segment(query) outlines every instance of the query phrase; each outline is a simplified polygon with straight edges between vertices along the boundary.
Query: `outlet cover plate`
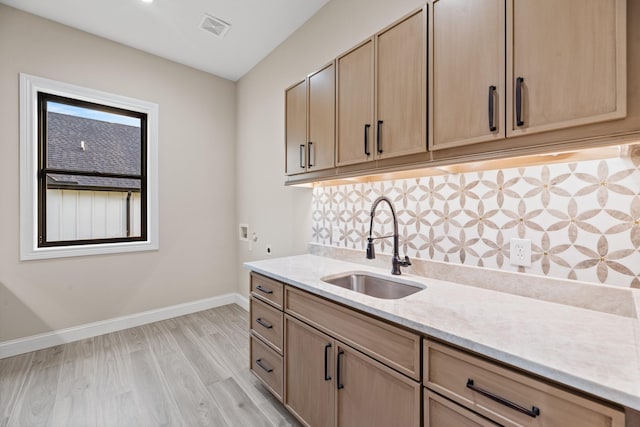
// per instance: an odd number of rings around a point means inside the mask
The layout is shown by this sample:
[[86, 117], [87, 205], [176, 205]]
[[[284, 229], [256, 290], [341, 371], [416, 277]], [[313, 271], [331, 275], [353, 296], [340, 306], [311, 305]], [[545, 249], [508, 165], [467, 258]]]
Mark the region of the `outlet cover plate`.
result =
[[524, 239], [512, 238], [510, 241], [510, 264], [515, 266], [531, 267], [531, 258], [532, 254], [531, 245], [531, 239]]

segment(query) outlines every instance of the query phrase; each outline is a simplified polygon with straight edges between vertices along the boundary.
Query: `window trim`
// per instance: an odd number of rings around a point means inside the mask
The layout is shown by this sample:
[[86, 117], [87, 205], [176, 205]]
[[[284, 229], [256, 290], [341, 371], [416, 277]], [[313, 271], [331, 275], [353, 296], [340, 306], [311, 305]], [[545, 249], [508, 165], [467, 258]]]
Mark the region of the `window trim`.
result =
[[[20, 72], [20, 261], [129, 252], [159, 250], [159, 247], [158, 132], [158, 121], [159, 109], [157, 104], [132, 98], [91, 89], [26, 74]], [[145, 239], [135, 241], [75, 244], [71, 241], [68, 245], [38, 246], [38, 162], [39, 143], [38, 132], [38, 92], [45, 93], [147, 114], [146, 172], [147, 176], [147, 210], [146, 214], [147, 234]]]

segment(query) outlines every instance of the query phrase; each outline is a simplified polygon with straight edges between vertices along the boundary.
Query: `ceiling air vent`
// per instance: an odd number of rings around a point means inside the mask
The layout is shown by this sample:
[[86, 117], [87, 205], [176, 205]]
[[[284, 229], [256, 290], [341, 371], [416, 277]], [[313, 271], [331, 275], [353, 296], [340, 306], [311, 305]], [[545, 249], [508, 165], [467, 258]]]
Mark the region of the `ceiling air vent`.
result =
[[205, 14], [201, 24], [201, 28], [211, 33], [220, 38], [223, 38], [232, 25], [224, 21], [211, 15]]

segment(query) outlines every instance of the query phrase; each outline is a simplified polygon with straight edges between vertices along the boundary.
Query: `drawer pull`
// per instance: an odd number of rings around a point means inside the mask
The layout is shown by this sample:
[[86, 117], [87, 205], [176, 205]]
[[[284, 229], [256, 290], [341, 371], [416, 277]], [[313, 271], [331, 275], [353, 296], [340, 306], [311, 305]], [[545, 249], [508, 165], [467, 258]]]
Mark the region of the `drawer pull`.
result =
[[270, 373], [274, 370], [273, 369], [266, 366], [262, 361], [262, 359], [256, 359], [256, 363], [257, 365], [268, 373]]
[[344, 384], [342, 384], [342, 371], [341, 373], [342, 367], [341, 360], [342, 360], [341, 356], [345, 355], [343, 350], [339, 350], [338, 352], [337, 359], [337, 389], [339, 390], [344, 388]]
[[329, 343], [325, 345], [324, 354], [324, 379], [325, 381], [329, 381], [332, 379], [328, 372], [328, 368], [329, 360], [328, 350], [332, 347], [332, 343]]
[[466, 387], [481, 394], [482, 395], [510, 408], [520, 412], [534, 418], [540, 415], [540, 409], [534, 406], [532, 406], [530, 410], [508, 400], [502, 397], [496, 395], [490, 392], [480, 388], [474, 385], [474, 379], [467, 379]]
[[524, 81], [524, 77], [518, 77], [516, 80], [516, 125], [519, 127], [525, 125], [524, 121], [522, 117], [522, 111], [523, 107], [522, 102], [522, 90], [523, 90], [522, 86]]
[[273, 327], [274, 326], [265, 321], [261, 318], [257, 318], [256, 321], [259, 324], [264, 327], [268, 329], [272, 329]]
[[495, 119], [494, 106], [496, 86], [493, 85], [489, 86], [488, 101], [488, 110], [489, 124], [489, 128], [490, 132], [495, 132], [497, 129], [494, 122]]
[[364, 127], [364, 153], [367, 157], [371, 154], [369, 148], [369, 130], [371, 125], [369, 124], [365, 124]]
[[266, 294], [273, 294], [273, 291], [265, 288], [260, 285], [256, 286], [256, 289]]
[[381, 130], [383, 122], [382, 120], [378, 120], [377, 123], [377, 130], [376, 139], [377, 137], [376, 146], [378, 154], [382, 154], [383, 153], [382, 144], [382, 130]]
[[[313, 147], [313, 142], [308, 142], [308, 153], [307, 151], [308, 159], [308, 168], [309, 168], [313, 167], [312, 160], [312, 156], [313, 150], [312, 145]], [[315, 164], [315, 159], [314, 162]]]

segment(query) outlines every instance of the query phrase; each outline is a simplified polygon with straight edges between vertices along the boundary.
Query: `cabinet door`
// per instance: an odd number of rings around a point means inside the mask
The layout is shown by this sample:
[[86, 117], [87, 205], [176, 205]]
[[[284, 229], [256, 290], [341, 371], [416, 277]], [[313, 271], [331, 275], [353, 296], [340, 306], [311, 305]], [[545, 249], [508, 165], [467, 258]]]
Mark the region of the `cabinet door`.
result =
[[308, 144], [307, 171], [327, 169], [334, 167], [335, 146], [335, 67], [332, 63], [308, 77], [308, 128], [309, 140]]
[[306, 104], [307, 86], [305, 80], [285, 90], [285, 108], [286, 112], [285, 116], [286, 166], [286, 175], [298, 174], [306, 171], [306, 164], [307, 160], [306, 147], [307, 138], [306, 131], [307, 115]]
[[507, 64], [512, 63], [512, 68], [508, 67], [508, 86], [511, 108], [507, 109], [508, 136], [539, 132], [626, 117], [626, 0], [515, 0], [507, 0], [507, 16], [513, 16], [513, 21], [508, 20]]
[[423, 152], [427, 150], [426, 131], [426, 6], [400, 22], [376, 35], [376, 50], [377, 54], [376, 65], [376, 103], [377, 126], [375, 154], [379, 159]]
[[337, 426], [364, 426], [369, 427], [378, 426], [382, 427], [393, 426], [420, 426], [420, 384], [402, 375], [347, 346], [339, 343], [336, 354]]
[[364, 162], [368, 160], [373, 160], [374, 146], [373, 107], [374, 59], [373, 39], [370, 39], [337, 59], [337, 89], [336, 93], [337, 123], [336, 162], [338, 166]]
[[506, 134], [504, 126], [505, 82], [505, 0], [434, 0], [430, 23], [431, 38], [430, 61], [432, 84], [431, 89], [433, 106], [430, 110], [431, 150], [441, 149], [504, 138]]
[[334, 341], [329, 337], [285, 314], [285, 406], [297, 417], [308, 425], [316, 427], [329, 426], [334, 424], [334, 404], [335, 389], [333, 378], [333, 358], [335, 346]]

